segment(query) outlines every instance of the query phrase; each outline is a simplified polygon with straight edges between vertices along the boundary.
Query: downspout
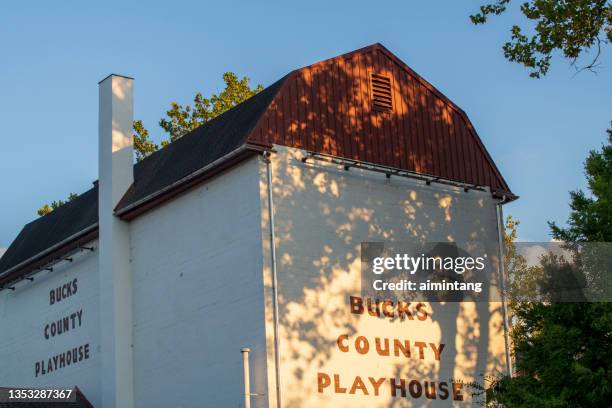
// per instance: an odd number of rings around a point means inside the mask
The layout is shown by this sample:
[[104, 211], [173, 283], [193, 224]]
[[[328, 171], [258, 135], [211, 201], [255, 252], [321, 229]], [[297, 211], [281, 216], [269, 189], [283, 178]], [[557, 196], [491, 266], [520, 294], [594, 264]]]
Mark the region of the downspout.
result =
[[275, 370], [276, 394], [277, 408], [282, 408], [282, 398], [280, 382], [280, 362], [279, 339], [279, 318], [278, 291], [275, 241], [274, 214], [273, 201], [272, 176], [270, 156], [270, 152], [264, 152], [263, 156], [266, 164], [267, 182], [268, 205], [269, 215], [269, 234], [271, 250], [272, 289], [273, 306], [274, 344]]
[[252, 351], [248, 348], [242, 348], [241, 353], [243, 357], [243, 372], [244, 394], [244, 408], [250, 408], [250, 396], [251, 398], [250, 389], [250, 379], [249, 356], [249, 352]]
[[504, 231], [503, 212], [502, 205], [506, 202], [507, 198], [504, 194], [499, 203], [496, 204], [496, 211], [498, 227], [498, 239], [500, 262], [500, 281], [504, 332], [506, 363], [506, 369], [509, 376], [513, 376], [513, 369], [510, 351], [509, 326], [508, 313], [506, 297], [506, 287], [505, 280], [506, 276], [504, 255], [505, 251], [504, 240], [503, 235]]

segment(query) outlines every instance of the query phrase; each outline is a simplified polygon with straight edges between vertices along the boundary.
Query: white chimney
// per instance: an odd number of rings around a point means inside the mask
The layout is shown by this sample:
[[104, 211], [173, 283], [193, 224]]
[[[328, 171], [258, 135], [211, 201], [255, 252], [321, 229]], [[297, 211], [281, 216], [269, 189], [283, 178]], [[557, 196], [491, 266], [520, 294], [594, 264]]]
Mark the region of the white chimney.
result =
[[133, 78], [112, 74], [99, 82], [99, 246], [100, 310], [100, 346], [102, 406], [106, 408], [134, 408], [133, 352], [132, 347], [132, 283], [129, 224], [114, 216], [114, 209], [133, 182], [133, 145], [132, 134], [133, 112]]
[[133, 141], [132, 137], [133, 115], [133, 78], [112, 74], [99, 82], [99, 170], [100, 182], [107, 181], [107, 187], [111, 187], [109, 191], [112, 206], [115, 207], [133, 182]]

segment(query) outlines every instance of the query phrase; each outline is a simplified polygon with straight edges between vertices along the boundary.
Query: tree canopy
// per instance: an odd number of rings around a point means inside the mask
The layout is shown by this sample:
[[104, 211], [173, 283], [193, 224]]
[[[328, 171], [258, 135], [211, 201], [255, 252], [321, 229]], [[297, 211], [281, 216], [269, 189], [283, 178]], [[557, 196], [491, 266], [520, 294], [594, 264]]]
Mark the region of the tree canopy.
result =
[[[512, 332], [516, 370], [515, 376], [503, 376], [495, 381], [486, 393], [488, 406], [502, 406], [510, 408], [555, 407], [593, 407], [608, 406], [612, 398], [612, 382], [610, 375], [612, 368], [612, 302], [564, 302], [554, 301], [540, 302], [525, 297], [515, 297], [511, 303], [515, 322]], [[550, 222], [552, 237], [566, 241], [584, 242], [612, 241], [612, 134], [608, 130], [608, 141], [600, 151], [591, 151], [585, 162], [585, 169], [589, 192], [576, 191], [571, 193], [570, 214], [567, 227], [560, 227]], [[567, 272], [568, 264], [553, 255], [541, 258], [541, 266], [536, 275], [528, 276], [523, 283], [539, 285], [540, 289], [559, 284], [557, 278]], [[586, 255], [576, 251], [573, 258], [581, 263]], [[529, 273], [519, 262], [519, 269], [525, 274]], [[598, 271], [605, 276], [609, 275], [609, 270]]]
[[562, 228], [553, 222], [549, 223], [554, 238], [565, 241], [582, 242], [612, 242], [612, 125], [607, 131], [608, 136], [607, 145], [603, 146], [601, 151], [591, 151], [584, 164], [588, 188], [590, 195], [580, 190], [570, 192], [570, 205], [571, 211], [568, 222], [568, 227]]
[[[529, 0], [521, 4], [520, 10], [530, 23], [527, 29], [514, 24], [511, 29], [511, 40], [505, 43], [502, 48], [506, 59], [521, 64], [530, 70], [530, 77], [539, 78], [548, 73], [554, 51], [559, 51], [578, 69], [595, 70], [603, 46], [612, 41], [612, 5], [606, 0]], [[490, 15], [499, 15], [506, 12], [511, 0], [497, 0], [480, 7], [480, 12], [470, 16], [471, 22], [477, 25], [486, 23]], [[592, 54], [585, 65], [578, 64], [579, 58], [588, 53]]]
[[[259, 84], [252, 88], [249, 84], [250, 80], [247, 76], [240, 79], [234, 72], [227, 72], [222, 75], [226, 87], [218, 94], [214, 94], [207, 98], [203, 96], [201, 92], [197, 92], [193, 100], [193, 105], [181, 105], [176, 102], [172, 102], [170, 108], [166, 113], [166, 117], [159, 120], [159, 126], [168, 134], [168, 139], [162, 140], [161, 145], [162, 147], [178, 139], [187, 133], [251, 97], [262, 90], [263, 86]], [[141, 160], [157, 150], [159, 146], [150, 140], [148, 131], [141, 120], [135, 120], [134, 125], [134, 144], [137, 160]]]

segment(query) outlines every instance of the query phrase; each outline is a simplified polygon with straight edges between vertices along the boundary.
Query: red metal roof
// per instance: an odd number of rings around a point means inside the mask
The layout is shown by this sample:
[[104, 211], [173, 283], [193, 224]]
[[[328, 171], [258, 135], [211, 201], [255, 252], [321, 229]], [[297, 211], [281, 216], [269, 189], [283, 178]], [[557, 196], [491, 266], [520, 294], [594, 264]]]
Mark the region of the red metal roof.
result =
[[[251, 143], [276, 144], [422, 173], [475, 185], [488, 186], [495, 192], [512, 193], [495, 165], [465, 113], [451, 101], [380, 44], [374, 45], [302, 68], [290, 73], [248, 139]], [[391, 83], [393, 107], [391, 111], [377, 110], [372, 101], [371, 73], [388, 77]]]

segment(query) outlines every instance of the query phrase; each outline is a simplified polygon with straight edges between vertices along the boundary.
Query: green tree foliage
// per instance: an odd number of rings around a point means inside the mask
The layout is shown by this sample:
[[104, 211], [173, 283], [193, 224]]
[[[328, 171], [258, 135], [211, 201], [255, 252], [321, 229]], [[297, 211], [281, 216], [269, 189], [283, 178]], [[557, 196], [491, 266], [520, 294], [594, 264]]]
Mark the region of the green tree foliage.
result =
[[517, 251], [516, 242], [520, 222], [511, 216], [507, 216], [505, 223], [504, 239], [505, 269], [507, 277], [507, 286], [506, 290], [509, 309], [511, 311], [515, 309], [518, 305], [535, 298], [538, 292], [538, 282], [542, 276], [542, 270], [536, 266], [529, 266], [525, 258]]
[[[234, 72], [227, 72], [222, 75], [226, 87], [218, 94], [214, 94], [208, 98], [204, 97], [199, 91], [193, 99], [193, 105], [181, 105], [173, 101], [170, 108], [166, 113], [167, 117], [160, 119], [159, 124], [170, 138], [161, 142], [162, 147], [174, 141], [203, 124], [251, 97], [263, 89], [260, 84], [253, 88], [249, 85], [250, 80], [247, 76], [240, 79]], [[149, 133], [141, 121], [137, 119], [134, 123], [134, 145], [138, 161], [160, 148], [149, 139]]]
[[134, 136], [134, 149], [136, 153], [137, 162], [143, 159], [152, 153], [158, 150], [160, 147], [149, 139], [149, 132], [144, 126], [142, 120], [135, 120], [133, 124]]
[[554, 223], [549, 223], [554, 237], [560, 240], [578, 242], [586, 241], [591, 242], [612, 242], [612, 126], [607, 130], [608, 136], [607, 145], [603, 146], [602, 151], [591, 151], [585, 162], [586, 179], [591, 196], [587, 196], [582, 190], [570, 192], [571, 201], [570, 206], [571, 210], [567, 228], [561, 228]]
[[50, 204], [45, 204], [37, 210], [37, 215], [42, 216], [46, 215], [50, 213], [54, 210], [67, 203], [68, 202], [73, 200], [78, 197], [78, 195], [74, 193], [70, 193], [66, 201], [62, 200], [54, 201]]
[[[513, 25], [511, 29], [511, 40], [503, 45], [504, 56], [510, 61], [520, 63], [530, 70], [529, 76], [536, 78], [546, 75], [550, 67], [553, 52], [560, 51], [564, 57], [570, 60], [572, 65], [580, 69], [595, 69], [603, 46], [612, 40], [612, 6], [608, 0], [531, 0], [523, 2], [520, 8], [521, 12], [531, 23], [527, 30], [530, 34], [518, 25]], [[497, 0], [480, 7], [480, 12], [469, 17], [475, 25], [486, 23], [489, 16], [503, 14], [512, 0]], [[577, 62], [580, 56], [589, 52], [594, 53], [585, 66], [578, 67]]]
[[488, 392], [489, 405], [499, 404], [509, 408], [568, 407], [606, 407], [612, 399], [612, 385], [609, 378], [612, 361], [611, 331], [612, 325], [612, 310], [609, 303], [524, 303], [514, 311], [518, 323], [513, 328], [514, 353], [517, 357], [517, 372], [515, 377], [502, 377]]
[[[612, 399], [612, 383], [610, 376], [612, 369], [612, 303], [569, 303], [549, 302], [539, 303], [520, 298], [514, 305], [513, 310], [515, 323], [512, 334], [517, 371], [515, 376], [499, 378], [487, 391], [487, 405], [514, 408], [601, 407], [609, 406]], [[599, 151], [592, 151], [585, 162], [586, 175], [591, 196], [581, 192], [571, 192], [571, 213], [566, 229], [551, 223], [552, 235], [558, 239], [571, 239], [581, 242], [612, 241], [612, 214], [610, 203], [612, 196], [612, 136], [609, 131], [607, 144]], [[553, 278], [567, 272], [568, 264], [556, 257], [550, 256], [542, 259], [542, 274], [545, 283], [556, 285], [558, 281]], [[546, 286], [540, 284], [540, 290]]]

